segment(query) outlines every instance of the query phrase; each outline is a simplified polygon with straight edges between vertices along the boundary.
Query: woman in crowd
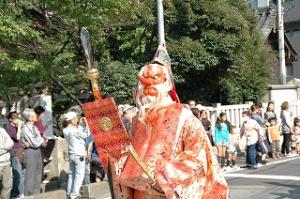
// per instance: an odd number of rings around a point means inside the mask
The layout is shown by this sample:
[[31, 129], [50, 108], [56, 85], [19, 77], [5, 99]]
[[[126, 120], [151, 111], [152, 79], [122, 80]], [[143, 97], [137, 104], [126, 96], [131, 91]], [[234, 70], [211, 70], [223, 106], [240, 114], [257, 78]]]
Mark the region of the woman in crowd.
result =
[[267, 122], [270, 120], [268, 119], [275, 118], [277, 119], [276, 112], [275, 114], [275, 110], [274, 101], [273, 103], [272, 101], [268, 103], [266, 111], [264, 115], [265, 122]]
[[200, 110], [200, 119], [204, 128], [206, 131], [210, 131], [211, 129], [211, 123], [208, 117], [207, 110]]
[[37, 116], [37, 122], [36, 120], [35, 125], [38, 129], [42, 136], [43, 136], [44, 132], [46, 131], [48, 127], [52, 122], [53, 121], [48, 121], [47, 124], [44, 125], [43, 123], [43, 119], [45, 111], [45, 109], [41, 106], [37, 106], [34, 110]]
[[225, 164], [225, 162], [226, 148], [229, 143], [229, 135], [231, 127], [231, 125], [227, 119], [226, 113], [220, 113], [215, 126], [214, 135], [214, 140], [216, 147], [217, 145], [218, 160], [220, 164], [221, 168], [223, 168]]
[[[44, 133], [47, 129], [50, 124], [51, 126], [52, 121], [49, 121], [45, 124], [43, 124], [43, 120], [45, 112], [45, 109], [41, 106], [37, 106], [34, 110], [37, 116], [37, 120], [35, 123], [36, 128], [38, 129], [42, 137], [44, 138], [47, 145], [45, 148], [42, 148], [42, 152], [43, 160], [44, 163], [49, 163], [49, 160], [50, 162], [52, 158], [50, 157], [53, 150], [55, 141], [54, 140], [50, 140], [48, 143], [48, 139], [44, 137]], [[45, 178], [44, 169], [43, 167], [42, 180], [46, 179]], [[47, 180], [46, 180], [42, 183], [47, 182]]]
[[22, 129], [21, 137], [21, 141], [25, 148], [24, 160], [25, 166], [25, 176], [24, 195], [29, 196], [40, 193], [40, 188], [42, 176], [43, 166], [43, 161], [42, 156], [41, 147], [46, 145], [45, 141], [42, 137], [38, 129], [34, 124], [37, 120], [37, 116], [33, 109], [27, 109], [23, 112], [23, 116], [26, 121], [25, 125]]
[[200, 120], [208, 136], [212, 146], [215, 146], [213, 139], [212, 132], [212, 125], [210, 119], [209, 121], [208, 112], [209, 114], [208, 110], [201, 110], [200, 113]]
[[208, 136], [212, 146], [215, 146], [213, 139], [212, 132], [211, 123], [208, 117], [207, 111], [205, 110], [200, 110], [197, 108], [191, 108], [191, 110], [194, 116], [198, 118], [201, 122]]
[[201, 119], [200, 110], [197, 108], [191, 108], [191, 110], [194, 116], [200, 120]]
[[281, 152], [283, 155], [290, 156], [290, 146], [291, 138], [293, 123], [293, 116], [291, 112], [289, 110], [289, 104], [288, 102], [284, 102], [281, 107], [281, 112], [280, 116], [282, 124], [282, 130], [283, 140]]

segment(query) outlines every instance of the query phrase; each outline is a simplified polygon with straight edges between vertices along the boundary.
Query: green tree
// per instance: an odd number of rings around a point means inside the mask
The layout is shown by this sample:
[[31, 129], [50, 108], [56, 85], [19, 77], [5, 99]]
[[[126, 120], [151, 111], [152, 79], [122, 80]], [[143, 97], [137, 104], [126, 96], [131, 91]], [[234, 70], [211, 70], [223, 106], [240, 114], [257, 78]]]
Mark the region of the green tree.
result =
[[178, 89], [182, 99], [186, 100], [192, 98], [196, 99], [202, 102], [238, 103], [250, 100], [258, 100], [264, 95], [271, 73], [270, 67], [266, 63], [266, 58], [271, 55], [263, 46], [257, 24], [257, 18], [247, 6], [246, 2], [242, 0], [218, 0], [214, 1], [198, 0], [183, 1], [177, 0], [173, 0], [167, 6], [167, 28], [170, 53], [173, 59], [174, 69], [178, 82]]
[[[78, 94], [78, 89], [75, 85], [87, 81], [85, 62], [80, 44], [79, 35], [81, 27], [86, 26], [91, 33], [95, 57], [98, 66], [105, 71], [100, 71], [104, 80], [102, 86], [104, 95], [112, 95], [126, 102], [132, 101], [127, 91], [133, 89], [135, 82], [135, 78], [131, 77], [136, 73], [136, 64], [129, 65], [129, 60], [121, 59], [124, 62], [117, 61], [118, 59], [113, 60], [111, 54], [117, 51], [116, 47], [112, 49], [113, 42], [110, 35], [114, 35], [113, 38], [121, 38], [114, 33], [119, 31], [119, 27], [125, 25], [130, 27], [137, 17], [134, 10], [140, 8], [131, 4], [124, 0], [113, 1], [109, 0], [97, 1], [50, 1], [37, 0], [33, 1], [0, 1], [0, 71], [1, 77], [0, 84], [3, 89], [2, 95], [10, 95], [8, 87], [18, 87], [22, 90], [30, 90], [30, 83], [41, 81], [47, 81], [51, 83], [53, 78], [63, 83], [71, 94]], [[59, 109], [63, 109], [70, 105], [70, 101], [60, 89], [54, 89], [55, 104]], [[122, 64], [126, 68], [120, 68]], [[105, 66], [111, 66], [110, 70]], [[117, 70], [112, 72], [112, 69]], [[126, 72], [122, 74], [119, 72]], [[114, 87], [111, 85], [115, 83]]]
[[[0, 96], [9, 95], [9, 87], [18, 87], [26, 92], [30, 87], [30, 83], [47, 80], [50, 84], [54, 78], [64, 84], [69, 92], [76, 95], [79, 91], [74, 85], [87, 81], [85, 62], [80, 43], [79, 35], [81, 27], [87, 27], [92, 37], [94, 56], [101, 75], [100, 85], [105, 96], [115, 96], [119, 102], [132, 102], [132, 94], [136, 80], [137, 70], [151, 60], [157, 46], [156, 10], [154, 1], [150, 0], [141, 1], [133, 0], [108, 0], [88, 1], [68, 0], [64, 1], [56, 0], [32, 0], [17, 1], [1, 0], [0, 5]], [[165, 14], [167, 47], [172, 60], [172, 65], [180, 98], [184, 101], [192, 98], [205, 103], [221, 102], [226, 103], [237, 103], [249, 100], [257, 100], [263, 95], [270, 76], [270, 68], [266, 63], [266, 58], [271, 55], [263, 46], [257, 26], [257, 19], [244, 0], [165, 0]], [[60, 89], [53, 89], [57, 110], [62, 110], [70, 106], [70, 101]]]

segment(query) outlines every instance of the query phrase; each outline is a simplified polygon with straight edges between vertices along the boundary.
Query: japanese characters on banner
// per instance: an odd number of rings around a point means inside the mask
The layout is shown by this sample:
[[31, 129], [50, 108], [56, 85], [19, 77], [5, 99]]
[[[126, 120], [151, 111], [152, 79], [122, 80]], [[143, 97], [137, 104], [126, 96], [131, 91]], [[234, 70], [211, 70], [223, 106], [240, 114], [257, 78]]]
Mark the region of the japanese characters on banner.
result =
[[126, 132], [125, 128], [119, 115], [118, 109], [115, 103], [113, 98], [109, 98], [102, 100], [83, 104], [83, 109], [84, 113], [89, 125], [89, 127], [93, 135], [96, 146], [100, 155], [102, 149], [108, 152], [112, 156], [116, 158], [120, 157], [125, 146], [130, 143], [129, 138]]

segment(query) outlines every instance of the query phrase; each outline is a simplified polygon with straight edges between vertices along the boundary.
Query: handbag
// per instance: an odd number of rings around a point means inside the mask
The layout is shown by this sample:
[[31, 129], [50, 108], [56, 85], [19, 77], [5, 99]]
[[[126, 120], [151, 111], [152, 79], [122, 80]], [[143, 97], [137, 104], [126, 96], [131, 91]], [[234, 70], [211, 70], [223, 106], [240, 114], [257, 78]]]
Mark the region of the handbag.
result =
[[260, 141], [259, 144], [259, 150], [262, 154], [266, 154], [272, 151], [272, 150], [268, 142], [266, 141], [268, 140], [262, 140], [264, 141]]
[[297, 140], [297, 136], [293, 134], [291, 136], [291, 140], [292, 142], [296, 142]]
[[18, 158], [21, 164], [24, 165], [24, 152], [25, 152], [23, 148], [19, 148], [14, 150], [16, 154], [16, 155]]

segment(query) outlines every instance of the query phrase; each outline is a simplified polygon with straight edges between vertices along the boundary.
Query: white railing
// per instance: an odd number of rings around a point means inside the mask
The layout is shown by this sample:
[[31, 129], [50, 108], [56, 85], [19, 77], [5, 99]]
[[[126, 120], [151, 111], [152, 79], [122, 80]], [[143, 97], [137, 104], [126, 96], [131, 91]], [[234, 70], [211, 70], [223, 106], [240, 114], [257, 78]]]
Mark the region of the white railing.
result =
[[[245, 111], [249, 110], [253, 102], [249, 102], [245, 104], [229, 105], [222, 105], [219, 103], [215, 105], [217, 106], [211, 107], [207, 107], [210, 113], [210, 118], [213, 124], [213, 126], [217, 119], [217, 118], [221, 112], [225, 112], [227, 115], [228, 120], [235, 126], [238, 128], [240, 128], [242, 124], [242, 112]], [[294, 118], [300, 116], [300, 101], [296, 101], [294, 102], [290, 102], [290, 110], [293, 114]], [[275, 112], [277, 115], [277, 117], [279, 120], [281, 108], [280, 105], [276, 105], [275, 108]], [[266, 110], [267, 104], [268, 103], [263, 103], [263, 109], [262, 107], [263, 115]]]

